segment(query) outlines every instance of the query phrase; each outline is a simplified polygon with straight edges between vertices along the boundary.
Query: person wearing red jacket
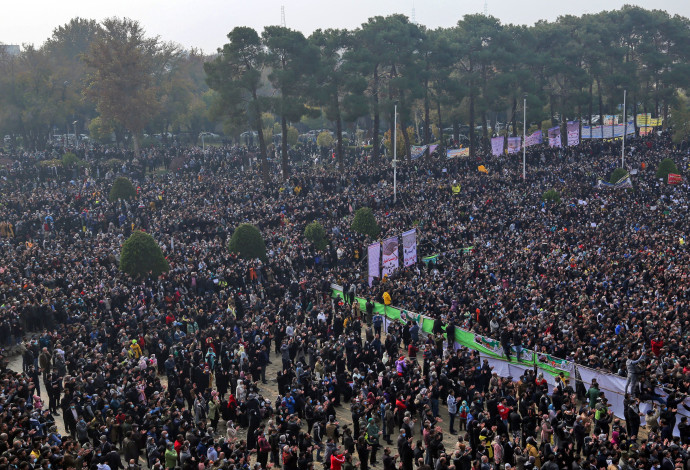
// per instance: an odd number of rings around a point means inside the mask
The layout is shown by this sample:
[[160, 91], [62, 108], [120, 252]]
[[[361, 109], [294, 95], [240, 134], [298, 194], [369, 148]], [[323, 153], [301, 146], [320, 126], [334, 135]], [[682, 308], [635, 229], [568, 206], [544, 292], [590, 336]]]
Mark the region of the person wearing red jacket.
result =
[[341, 470], [343, 464], [345, 460], [345, 457], [343, 453], [338, 454], [336, 449], [336, 451], [331, 456], [331, 470]]
[[658, 357], [660, 356], [664, 343], [663, 339], [661, 338], [657, 335], [651, 341], [651, 349], [654, 355]]

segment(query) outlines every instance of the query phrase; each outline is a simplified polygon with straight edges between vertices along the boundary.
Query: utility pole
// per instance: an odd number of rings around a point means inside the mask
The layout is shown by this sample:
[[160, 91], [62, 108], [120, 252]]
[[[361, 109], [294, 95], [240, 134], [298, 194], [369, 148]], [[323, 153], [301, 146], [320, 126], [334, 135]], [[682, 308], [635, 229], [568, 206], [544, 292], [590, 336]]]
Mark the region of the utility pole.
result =
[[624, 125], [622, 139], [622, 143], [621, 164], [621, 168], [625, 168], [625, 140], [627, 131], [627, 127], [626, 104], [626, 99], [627, 91], [625, 88], [624, 91], [623, 115]]
[[394, 148], [393, 163], [392, 161], [394, 172], [394, 179], [393, 183], [394, 195], [394, 205], [397, 201], [397, 103], [394, 106], [394, 123], [393, 136]]
[[527, 94], [524, 94], [523, 97], [523, 181], [526, 180], [526, 123], [526, 102]]

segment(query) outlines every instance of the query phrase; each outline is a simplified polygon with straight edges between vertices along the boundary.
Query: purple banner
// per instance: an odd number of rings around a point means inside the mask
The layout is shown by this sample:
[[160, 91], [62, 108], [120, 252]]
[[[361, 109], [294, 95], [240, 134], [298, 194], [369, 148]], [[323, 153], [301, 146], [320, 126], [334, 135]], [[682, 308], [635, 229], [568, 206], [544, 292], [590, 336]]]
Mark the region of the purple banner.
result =
[[529, 147], [535, 145], [541, 144], [543, 140], [542, 139], [542, 130], [538, 130], [533, 133], [533, 134], [526, 136], [525, 147]]
[[380, 277], [380, 255], [381, 247], [379, 241], [368, 246], [368, 276], [369, 286], [371, 286], [374, 278]]
[[568, 143], [567, 141], [568, 146], [574, 146], [580, 144], [580, 134], [579, 121], [568, 121], [567, 126], [567, 137]]
[[508, 140], [508, 148], [507, 150], [508, 154], [513, 154], [518, 153], [521, 149], [521, 137], [509, 137]]
[[559, 148], [562, 146], [561, 143], [561, 138], [560, 127], [553, 127], [548, 130], [548, 134], [549, 146], [551, 147], [555, 147]]
[[504, 142], [504, 138], [502, 137], [495, 137], [491, 139], [492, 155], [497, 156], [501, 155], [503, 154]]
[[382, 242], [382, 267], [383, 265], [382, 273], [383, 277], [389, 275], [398, 269], [399, 263], [398, 245], [399, 247], [398, 237], [392, 237]]
[[403, 263], [405, 267], [416, 264], [417, 260], [416, 232], [416, 229], [413, 229], [402, 234], [403, 250]]

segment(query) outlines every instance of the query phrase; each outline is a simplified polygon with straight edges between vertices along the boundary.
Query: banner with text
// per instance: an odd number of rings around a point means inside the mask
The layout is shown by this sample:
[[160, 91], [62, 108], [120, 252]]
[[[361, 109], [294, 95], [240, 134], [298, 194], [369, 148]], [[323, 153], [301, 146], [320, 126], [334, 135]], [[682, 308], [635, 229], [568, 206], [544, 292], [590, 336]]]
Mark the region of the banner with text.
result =
[[548, 129], [548, 134], [549, 146], [559, 148], [561, 147], [561, 136], [560, 127], [555, 127]]
[[508, 140], [508, 148], [507, 150], [508, 154], [513, 154], [518, 153], [521, 149], [521, 137], [509, 137]]
[[407, 267], [416, 264], [417, 260], [416, 232], [416, 229], [413, 229], [402, 234], [403, 252], [403, 263], [405, 267]]
[[380, 275], [380, 255], [381, 247], [379, 242], [371, 244], [368, 248], [368, 276], [369, 286], [371, 286], [374, 278], [378, 278]]
[[495, 137], [491, 139], [492, 155], [497, 156], [501, 155], [503, 154], [504, 142], [504, 138], [502, 137]]
[[468, 157], [469, 155], [469, 148], [462, 148], [458, 149], [451, 149], [447, 150], [446, 154], [446, 158], [449, 159], [461, 157]]
[[529, 147], [535, 145], [541, 144], [543, 140], [542, 137], [542, 131], [538, 130], [536, 131], [530, 135], [526, 136], [525, 145], [525, 147]]
[[423, 156], [427, 148], [427, 146], [412, 146], [411, 145], [410, 150], [411, 159], [414, 160], [418, 159]]
[[567, 121], [567, 141], [568, 146], [574, 146], [580, 144], [580, 130], [579, 121]]
[[392, 237], [382, 241], [382, 267], [383, 265], [382, 273], [383, 277], [389, 275], [399, 268], [398, 237]]
[[628, 136], [635, 133], [634, 125], [632, 121], [628, 121], [627, 126], [624, 124], [619, 124], [603, 126], [583, 126], [581, 137], [584, 139], [609, 139], [622, 137], [624, 130]]

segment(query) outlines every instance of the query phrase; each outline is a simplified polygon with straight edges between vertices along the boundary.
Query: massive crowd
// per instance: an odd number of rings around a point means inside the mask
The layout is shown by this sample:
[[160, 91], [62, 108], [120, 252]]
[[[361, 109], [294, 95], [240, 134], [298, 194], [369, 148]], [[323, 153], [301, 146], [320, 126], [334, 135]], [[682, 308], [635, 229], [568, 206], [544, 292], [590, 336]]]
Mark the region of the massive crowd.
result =
[[[48, 154], [2, 155], [10, 162], [3, 172], [0, 212], [0, 343], [22, 352], [21, 370], [3, 365], [0, 387], [0, 468], [156, 468], [309, 469], [315, 465], [335, 470], [382, 465], [384, 469], [484, 470], [682, 468], [689, 467], [690, 428], [675, 416], [689, 390], [686, 222], [688, 185], [666, 186], [653, 176], [660, 158], [672, 157], [680, 168], [688, 168], [688, 154], [674, 149], [667, 134], [631, 141], [626, 157], [626, 168], [637, 170], [632, 191], [597, 190], [594, 183], [617, 167], [619, 144], [588, 142], [568, 149], [531, 148], [525, 182], [516, 158], [415, 161], [398, 169], [398, 203], [394, 203], [389, 167], [352, 154], [344, 170], [324, 163], [297, 168], [289, 181], [262, 182], [251, 151], [230, 147], [149, 149], [139, 159], [116, 149], [81, 149], [80, 155], [91, 162], [90, 171], [49, 169], [39, 164]], [[380, 301], [386, 292], [395, 304], [458, 327], [630, 377], [624, 422], [613, 416], [596, 384], [587, 390], [562, 378], [553, 390], [529, 369], [522, 378], [500, 377], [472, 351], [451, 348], [438, 334], [423, 335], [410, 323], [380, 331], [356, 304], [330, 301], [330, 282], [352, 285], [358, 296]], [[372, 207], [385, 237], [418, 226], [420, 254], [442, 253], [436, 264], [418, 264], [368, 286], [364, 256], [367, 240], [349, 229], [354, 209]], [[172, 269], [159, 279], [133, 280], [117, 269], [121, 244], [135, 228], [150, 232], [161, 245]], [[229, 235], [243, 221], [257, 225], [266, 240], [269, 261], [242, 260], [227, 251]], [[108, 202], [107, 193], [116, 174], [130, 176], [137, 185], [137, 200]], [[319, 252], [304, 239], [304, 225], [318, 219], [328, 231], [329, 248]], [[661, 400], [641, 426], [639, 402]], [[561, 204], [543, 203], [542, 192], [553, 187], [561, 193]], [[672, 392], [665, 401], [653, 393], [658, 383]], [[115, 158], [123, 161], [116, 168], [102, 164]], [[478, 163], [487, 166], [489, 174], [477, 172]], [[175, 168], [162, 174], [159, 166]], [[459, 182], [461, 193], [450, 191]]]

